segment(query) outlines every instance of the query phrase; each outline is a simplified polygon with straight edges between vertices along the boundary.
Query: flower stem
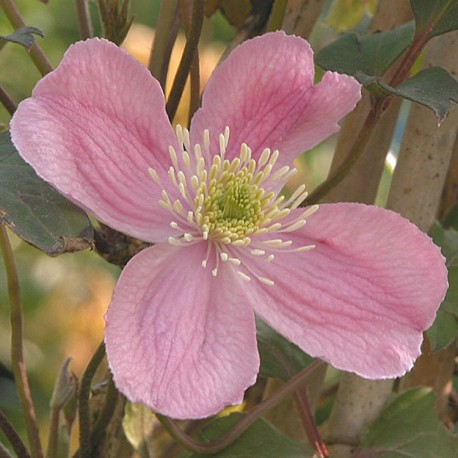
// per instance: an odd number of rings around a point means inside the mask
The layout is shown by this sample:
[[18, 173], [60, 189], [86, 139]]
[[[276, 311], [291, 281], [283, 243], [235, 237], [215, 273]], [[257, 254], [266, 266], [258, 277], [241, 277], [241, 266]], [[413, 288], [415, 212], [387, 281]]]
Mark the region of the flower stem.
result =
[[23, 321], [21, 293], [17, 271], [12, 248], [6, 228], [3, 224], [0, 224], [0, 246], [3, 256], [7, 277], [10, 306], [11, 340], [11, 363], [18, 395], [26, 424], [26, 428], [31, 450], [31, 454], [33, 458], [43, 458], [35, 410], [29, 385], [23, 351]]
[[102, 342], [92, 357], [83, 375], [81, 382], [78, 400], [79, 400], [79, 407], [78, 411], [79, 415], [79, 425], [80, 431], [79, 435], [80, 443], [79, 458], [91, 458], [91, 426], [89, 402], [92, 380], [97, 370], [105, 355], [105, 344]]
[[273, 31], [278, 30], [281, 28], [285, 14], [287, 4], [287, 0], [275, 0], [272, 6], [271, 14], [270, 15], [267, 26], [267, 31]]
[[322, 439], [319, 431], [316, 425], [315, 419], [311, 409], [307, 394], [302, 390], [297, 390], [293, 395], [296, 407], [302, 422], [304, 426], [304, 430], [310, 443], [315, 449], [319, 455], [320, 458], [328, 458], [329, 456], [326, 446]]
[[[36, 67], [43, 76], [52, 71], [53, 70], [52, 66], [46, 57], [41, 47], [36, 43], [36, 42], [29, 48], [29, 53]], [[13, 0], [0, 0], [0, 5], [4, 11], [10, 23], [11, 23], [15, 30], [26, 26], [25, 22], [14, 4]]]
[[2, 411], [0, 409], [0, 429], [8, 440], [17, 456], [23, 458], [29, 458], [30, 455], [20, 437], [13, 426], [9, 421]]
[[90, 439], [92, 449], [94, 449], [101, 438], [105, 432], [105, 430], [111, 419], [115, 410], [116, 405], [118, 396], [118, 392], [111, 377], [108, 384], [104, 405], [93, 427], [91, 432]]
[[[198, 48], [196, 50], [190, 71], [190, 99], [188, 117], [187, 126], [189, 130], [192, 117], [199, 107], [200, 103], [200, 78], [199, 55]], [[187, 38], [188, 38], [191, 26], [192, 16], [189, 6], [189, 0], [180, 0], [180, 6], [182, 13], [182, 20]]]
[[172, 87], [166, 106], [166, 110], [170, 120], [173, 120], [177, 110], [179, 102], [181, 98], [189, 72], [194, 60], [203, 24], [205, 0], [194, 0], [192, 14], [191, 26], [183, 53]]
[[76, 4], [77, 20], [81, 39], [85, 39], [93, 37], [93, 30], [92, 23], [89, 10], [88, 0], [76, 0]]
[[[378, 99], [374, 106], [370, 111], [356, 139], [354, 144], [347, 157], [347, 158], [337, 170], [314, 190], [300, 206], [308, 206], [316, 203], [345, 178], [364, 151], [377, 124], [377, 120], [381, 117], [382, 111], [380, 110], [381, 104], [384, 99]], [[388, 107], [385, 103], [384, 110]]]
[[167, 72], [163, 69], [167, 69], [167, 56], [171, 54], [169, 53], [170, 41], [170, 32], [173, 28], [173, 24], [175, 20], [175, 15], [177, 10], [178, 0], [163, 0], [159, 11], [154, 38], [154, 41], [151, 53], [148, 67], [153, 77], [155, 77], [159, 82], [164, 92], [165, 92], [165, 87]]
[[[13, 458], [12, 456], [6, 448], [0, 442], [0, 458]], [[17, 455], [21, 458], [23, 458], [19, 456], [21, 455]]]
[[16, 105], [5, 89], [1, 84], [0, 87], [0, 101], [5, 108], [11, 116], [13, 115], [17, 107]]
[[59, 425], [60, 407], [52, 407], [51, 412], [50, 430], [49, 431], [47, 453], [46, 458], [57, 458], [57, 447], [59, 432]]
[[324, 363], [321, 361], [315, 361], [288, 381], [276, 392], [269, 398], [259, 404], [249, 412], [230, 430], [221, 438], [211, 442], [203, 443], [195, 440], [182, 431], [174, 421], [161, 415], [155, 414], [166, 431], [173, 437], [185, 448], [196, 453], [207, 454], [209, 455], [217, 453], [229, 446], [238, 438], [256, 421], [268, 410], [276, 405], [292, 393], [302, 386], [311, 373]]

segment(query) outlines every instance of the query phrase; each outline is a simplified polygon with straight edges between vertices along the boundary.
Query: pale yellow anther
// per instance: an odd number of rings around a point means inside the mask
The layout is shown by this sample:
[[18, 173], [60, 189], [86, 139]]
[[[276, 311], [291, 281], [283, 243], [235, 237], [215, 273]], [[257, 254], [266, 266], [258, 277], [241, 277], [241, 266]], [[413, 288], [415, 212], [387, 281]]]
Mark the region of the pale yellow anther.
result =
[[264, 277], [257, 276], [258, 280], [264, 284], [268, 285], [269, 286], [274, 286], [274, 281], [271, 280]]
[[174, 168], [178, 169], [178, 165], [177, 156], [175, 149], [174, 150], [173, 146], [169, 146], [169, 155], [171, 159], [172, 164]]
[[246, 281], [250, 281], [252, 279], [249, 276], [244, 273], [240, 271], [237, 271], [238, 274], [242, 279]]

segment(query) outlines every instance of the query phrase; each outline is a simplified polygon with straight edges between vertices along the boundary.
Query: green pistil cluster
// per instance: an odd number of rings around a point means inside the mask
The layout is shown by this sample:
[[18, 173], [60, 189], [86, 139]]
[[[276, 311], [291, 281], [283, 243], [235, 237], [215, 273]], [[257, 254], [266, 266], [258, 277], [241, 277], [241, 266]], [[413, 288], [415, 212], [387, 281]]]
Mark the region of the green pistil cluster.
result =
[[260, 229], [264, 219], [262, 198], [264, 194], [264, 190], [254, 183], [253, 174], [245, 167], [235, 173], [225, 173], [218, 179], [212, 179], [209, 186], [208, 193], [204, 201], [203, 223], [208, 229], [210, 239], [219, 238], [228, 238], [231, 242], [247, 237]]

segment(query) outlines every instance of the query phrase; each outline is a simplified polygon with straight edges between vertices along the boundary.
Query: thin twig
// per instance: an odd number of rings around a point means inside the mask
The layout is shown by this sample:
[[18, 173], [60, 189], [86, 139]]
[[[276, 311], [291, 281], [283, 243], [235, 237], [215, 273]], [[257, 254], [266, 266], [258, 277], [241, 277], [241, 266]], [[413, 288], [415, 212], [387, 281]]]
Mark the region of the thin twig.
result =
[[[28, 51], [36, 67], [43, 76], [52, 71], [53, 70], [52, 66], [48, 60], [41, 47], [35, 42]], [[14, 4], [12, 0], [0, 0], [0, 5], [4, 11], [7, 18], [14, 28], [15, 30], [26, 26], [25, 22]]]
[[328, 458], [329, 456], [326, 446], [316, 425], [315, 419], [311, 409], [306, 390], [302, 389], [298, 389], [293, 395], [296, 407], [302, 422], [306, 434], [310, 444], [315, 448], [321, 458]]
[[171, 0], [167, 1], [162, 1], [160, 9], [155, 32], [153, 45], [148, 68], [153, 76], [158, 80], [164, 92], [165, 92], [165, 87], [167, 72], [164, 72], [164, 67], [166, 67], [167, 55], [169, 55], [170, 47], [170, 43], [169, 39], [171, 30], [173, 29], [172, 25], [174, 24], [178, 4], [178, 0]]
[[[190, 99], [187, 125], [188, 129], [190, 128], [191, 120], [194, 114], [200, 106], [200, 73], [199, 52], [197, 47], [190, 71]], [[191, 27], [192, 13], [188, 7], [189, 3], [189, 0], [180, 0], [180, 7], [182, 11], [182, 22], [183, 22], [187, 39], [189, 36]]]
[[[0, 458], [13, 458], [13, 457], [7, 449], [0, 443]], [[21, 458], [23, 457], [19, 457], [17, 458]]]
[[105, 432], [105, 430], [111, 419], [115, 410], [118, 396], [119, 392], [117, 390], [111, 377], [110, 378], [105, 397], [104, 405], [91, 431], [90, 439], [92, 450], [94, 450], [101, 438]]
[[30, 458], [30, 455], [18, 433], [16, 431], [14, 427], [9, 421], [2, 411], [0, 409], [0, 429], [3, 433], [10, 443], [15, 453], [17, 454], [18, 458]]
[[230, 430], [222, 437], [214, 441], [203, 443], [195, 440], [184, 433], [174, 421], [156, 413], [158, 419], [169, 434], [177, 440], [183, 447], [196, 453], [207, 454], [209, 455], [217, 453], [229, 446], [238, 438], [256, 421], [268, 410], [276, 405], [303, 385], [312, 372], [322, 365], [323, 361], [316, 361], [293, 377], [269, 398], [259, 404], [249, 412]]
[[166, 110], [170, 120], [173, 120], [186, 83], [187, 78], [196, 52], [203, 24], [205, 0], [194, 0], [193, 5], [191, 27], [189, 34], [183, 53], [173, 84], [166, 106]]
[[[380, 105], [376, 101], [376, 105], [369, 112], [365, 122], [358, 135], [353, 146], [346, 159], [342, 164], [335, 172], [316, 188], [310, 194], [300, 206], [308, 206], [316, 203], [345, 178], [364, 151], [376, 126], [378, 120], [381, 115], [381, 111], [379, 109]], [[382, 103], [382, 99], [380, 99], [380, 104]]]
[[274, 0], [268, 22], [267, 27], [267, 31], [273, 31], [278, 30], [281, 28], [285, 14], [287, 4], [287, 0]]
[[13, 115], [17, 107], [15, 103], [9, 95], [4, 87], [0, 84], [0, 101], [5, 108], [11, 116]]
[[42, 458], [43, 456], [35, 410], [31, 394], [23, 352], [23, 318], [21, 292], [17, 270], [12, 247], [9, 238], [6, 228], [3, 224], [0, 224], [0, 247], [2, 251], [7, 277], [10, 306], [11, 340], [11, 363], [18, 395], [23, 413], [28, 437], [31, 449], [31, 454], [33, 458]]
[[48, 441], [47, 454], [46, 458], [57, 458], [57, 448], [59, 433], [59, 427], [60, 407], [52, 407], [51, 412], [51, 417], [50, 428], [48, 437]]
[[77, 20], [81, 39], [85, 39], [93, 37], [93, 28], [89, 8], [88, 0], [76, 0], [76, 4]]
[[91, 426], [89, 400], [90, 396], [92, 381], [97, 370], [105, 355], [105, 344], [102, 342], [92, 357], [83, 375], [81, 382], [78, 400], [79, 400], [79, 407], [78, 411], [79, 415], [80, 438], [80, 443], [79, 458], [91, 458]]

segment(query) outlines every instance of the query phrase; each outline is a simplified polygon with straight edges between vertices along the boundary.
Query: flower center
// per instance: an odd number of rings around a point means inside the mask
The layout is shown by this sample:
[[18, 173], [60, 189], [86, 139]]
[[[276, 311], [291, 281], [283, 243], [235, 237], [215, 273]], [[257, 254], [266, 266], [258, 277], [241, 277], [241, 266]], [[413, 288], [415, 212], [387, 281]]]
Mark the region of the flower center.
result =
[[[159, 203], [175, 217], [169, 225], [180, 232], [181, 236], [169, 238], [169, 243], [180, 246], [205, 240], [208, 244], [207, 255], [202, 264], [205, 268], [213, 251], [216, 255], [215, 266], [211, 273], [216, 276], [220, 261], [227, 262], [240, 266], [246, 253], [269, 262], [273, 261], [275, 252], [305, 251], [314, 247], [309, 245], [290, 248], [292, 241], [271, 236], [294, 231], [305, 225], [305, 218], [317, 210], [317, 206], [308, 207], [295, 218], [288, 218], [292, 209], [297, 208], [307, 195], [303, 184], [285, 201], [285, 196], [276, 196], [278, 192], [296, 170], [285, 166], [273, 172], [280, 152], [266, 149], [262, 152], [257, 161], [252, 158], [252, 151], [246, 144], [242, 144], [239, 156], [229, 161], [225, 156], [229, 135], [229, 129], [219, 136], [219, 154], [215, 154], [210, 151], [209, 131], [204, 132], [203, 147], [198, 143], [191, 148], [188, 131], [177, 125], [177, 138], [182, 150], [178, 155], [173, 147], [168, 147], [172, 165], [168, 171], [169, 184], [165, 187], [154, 169], [149, 170], [153, 179], [162, 189], [162, 198]], [[250, 274], [255, 276], [261, 281], [270, 285], [273, 281], [260, 276], [245, 266], [247, 270], [238, 269], [239, 275], [246, 280], [250, 280]]]

